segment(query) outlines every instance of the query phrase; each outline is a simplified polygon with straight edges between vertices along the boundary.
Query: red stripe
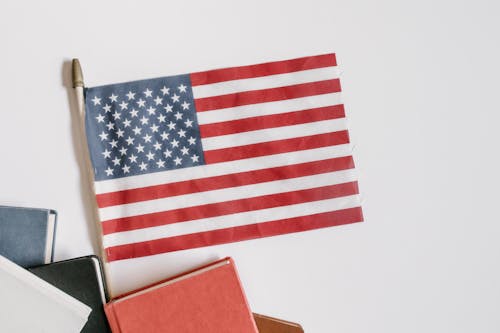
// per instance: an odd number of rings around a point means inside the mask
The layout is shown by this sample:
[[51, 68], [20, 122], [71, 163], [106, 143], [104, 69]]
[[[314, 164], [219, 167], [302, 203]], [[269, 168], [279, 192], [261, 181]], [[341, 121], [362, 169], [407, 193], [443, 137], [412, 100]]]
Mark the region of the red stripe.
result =
[[195, 99], [196, 110], [199, 112], [219, 109], [246, 105], [298, 98], [308, 96], [339, 92], [341, 91], [340, 83], [339, 79], [333, 79], [293, 85], [281, 87], [247, 91], [223, 95]]
[[324, 55], [314, 56], [282, 61], [271, 62], [247, 66], [234, 67], [201, 72], [193, 73], [191, 75], [191, 82], [192, 86], [195, 86], [220, 82], [225, 81], [265, 76], [299, 71], [325, 67], [336, 66], [336, 59], [335, 54], [326, 54]]
[[276, 180], [293, 178], [354, 168], [354, 163], [351, 156], [335, 158], [323, 160], [283, 166], [224, 175], [183, 181], [134, 189], [96, 195], [97, 203], [99, 208], [150, 200], [180, 195], [246, 185], [259, 183]]
[[169, 224], [238, 213], [257, 210], [310, 202], [357, 194], [359, 193], [357, 182], [350, 182], [341, 184], [327, 186], [310, 189], [266, 195], [262, 196], [202, 205], [137, 216], [115, 219], [102, 222], [103, 235], [109, 234]]
[[341, 118], [345, 117], [344, 106], [342, 105], [331, 106], [311, 109], [292, 112], [248, 118], [209, 124], [199, 126], [202, 139], [203, 138], [238, 133], [263, 129], [307, 123], [331, 119]]
[[361, 207], [355, 207], [331, 212], [266, 222], [210, 231], [178, 236], [143, 242], [110, 247], [106, 249], [107, 257], [108, 262], [113, 261], [140, 257], [188, 249], [233, 242], [297, 232], [329, 227], [363, 221], [363, 216]]
[[349, 136], [347, 130], [335, 132], [281, 140], [267, 142], [247, 145], [206, 151], [204, 155], [206, 164], [216, 163], [255, 157], [310, 149], [349, 143]]

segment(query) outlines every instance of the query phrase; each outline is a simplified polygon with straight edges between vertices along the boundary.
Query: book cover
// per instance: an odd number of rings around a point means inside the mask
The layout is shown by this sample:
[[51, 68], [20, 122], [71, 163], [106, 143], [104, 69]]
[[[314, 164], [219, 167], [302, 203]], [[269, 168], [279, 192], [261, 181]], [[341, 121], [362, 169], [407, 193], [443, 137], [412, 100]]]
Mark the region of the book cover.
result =
[[54, 243], [57, 219], [57, 214], [55, 210], [34, 208], [4, 206], [0, 206], [0, 254], [19, 265], [26, 268], [27, 267], [40, 265], [52, 262], [53, 258]]
[[276, 318], [254, 313], [253, 315], [258, 329], [259, 333], [304, 333], [304, 331], [300, 324], [291, 322]]
[[241, 285], [233, 260], [229, 258], [224, 259], [131, 293], [127, 294], [112, 301], [105, 306], [105, 311], [111, 326], [113, 333], [149, 332], [182, 333], [258, 333], [257, 329]]
[[44, 332], [57, 333], [79, 333], [86, 322], [91, 308], [67, 294], [2, 256], [0, 257], [0, 332], [19, 333], [40, 333]]
[[92, 310], [87, 322], [81, 332], [84, 333], [104, 333], [111, 332], [103, 308], [107, 301], [106, 288], [100, 261], [97, 256], [92, 255], [49, 264], [28, 269], [32, 272], [32, 273], [89, 306]]

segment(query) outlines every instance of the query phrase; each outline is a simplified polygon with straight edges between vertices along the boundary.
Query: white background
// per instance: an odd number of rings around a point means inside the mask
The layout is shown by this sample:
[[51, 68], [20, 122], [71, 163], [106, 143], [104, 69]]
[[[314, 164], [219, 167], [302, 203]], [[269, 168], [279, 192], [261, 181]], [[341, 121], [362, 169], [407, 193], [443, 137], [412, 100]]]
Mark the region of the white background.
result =
[[226, 255], [235, 257], [252, 310], [302, 323], [307, 333], [352, 332], [500, 332], [500, 219], [498, 213], [500, 157], [499, 144], [500, 9], [497, 1], [256, 1], [83, 1], [1, 1], [0, 15], [0, 203], [52, 208], [60, 212], [55, 259], [65, 259], [98, 251], [91, 202], [81, 168], [83, 157], [75, 115], [71, 110], [72, 97], [68, 61], [73, 57], [80, 57], [88, 86], [331, 52], [335, 52], [344, 74], [341, 78], [364, 202], [365, 223], [153, 257], [154, 269], [141, 264], [133, 270], [120, 263], [112, 270], [115, 294]]

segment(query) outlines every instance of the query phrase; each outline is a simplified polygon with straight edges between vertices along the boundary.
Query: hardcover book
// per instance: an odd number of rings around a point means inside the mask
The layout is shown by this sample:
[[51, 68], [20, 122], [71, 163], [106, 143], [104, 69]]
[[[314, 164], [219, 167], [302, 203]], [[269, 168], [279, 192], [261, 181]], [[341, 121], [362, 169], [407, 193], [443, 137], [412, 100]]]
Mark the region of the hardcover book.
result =
[[110, 331], [104, 311], [103, 307], [107, 300], [105, 283], [100, 261], [97, 256], [92, 255], [49, 264], [28, 269], [34, 274], [46, 281], [90, 307], [92, 310], [87, 322], [81, 332], [84, 333], [106, 333]]
[[57, 214], [55, 210], [34, 208], [4, 206], [0, 206], [0, 254], [19, 265], [26, 268], [27, 267], [40, 265], [52, 262], [53, 258], [55, 233], [57, 218]]
[[144, 333], [156, 332], [173, 333], [258, 333], [257, 329], [241, 285], [233, 260], [229, 257], [137, 291], [127, 294], [112, 301], [104, 307], [113, 333], [139, 332]]
[[45, 332], [56, 333], [79, 333], [86, 322], [91, 309], [86, 305], [67, 294], [0, 255], [0, 332], [17, 333], [41, 333]]
[[304, 333], [304, 331], [300, 324], [287, 321], [280, 319], [262, 315], [254, 313], [253, 315], [258, 329], [259, 333]]

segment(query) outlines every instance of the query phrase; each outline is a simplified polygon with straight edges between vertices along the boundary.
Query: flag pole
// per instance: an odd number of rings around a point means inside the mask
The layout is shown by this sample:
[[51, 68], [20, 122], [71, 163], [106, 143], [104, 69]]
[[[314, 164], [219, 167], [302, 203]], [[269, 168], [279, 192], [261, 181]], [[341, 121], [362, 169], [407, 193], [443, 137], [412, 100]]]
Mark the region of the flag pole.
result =
[[75, 58], [72, 61], [72, 70], [73, 88], [74, 88], [77, 100], [77, 104], [78, 110], [80, 117], [83, 117], [85, 112], [84, 107], [84, 86], [83, 75], [81, 67], [79, 60]]
[[[80, 119], [79, 120], [83, 138], [86, 138], [85, 129], [85, 107], [84, 82], [82, 69], [78, 59], [74, 58], [72, 61], [72, 79], [77, 103], [77, 107]], [[104, 277], [107, 287], [105, 292], [110, 298], [114, 295], [111, 294], [109, 276], [106, 261], [107, 261], [105, 252], [102, 246], [99, 244], [100, 251], [100, 255], [104, 262], [101, 268], [104, 272]], [[91, 164], [88, 151], [86, 151], [85, 166], [87, 170], [91, 170]], [[98, 221], [97, 215], [98, 215], [96, 207], [95, 205], [93, 211], [95, 221]], [[92, 181], [89, 181], [92, 193], [96, 193]], [[100, 223], [98, 223], [98, 229], [101, 234], [97, 237], [102, 237], [102, 231]], [[93, 179], [93, 175], [89, 172], [89, 179]], [[102, 240], [98, 243], [102, 245]]]

